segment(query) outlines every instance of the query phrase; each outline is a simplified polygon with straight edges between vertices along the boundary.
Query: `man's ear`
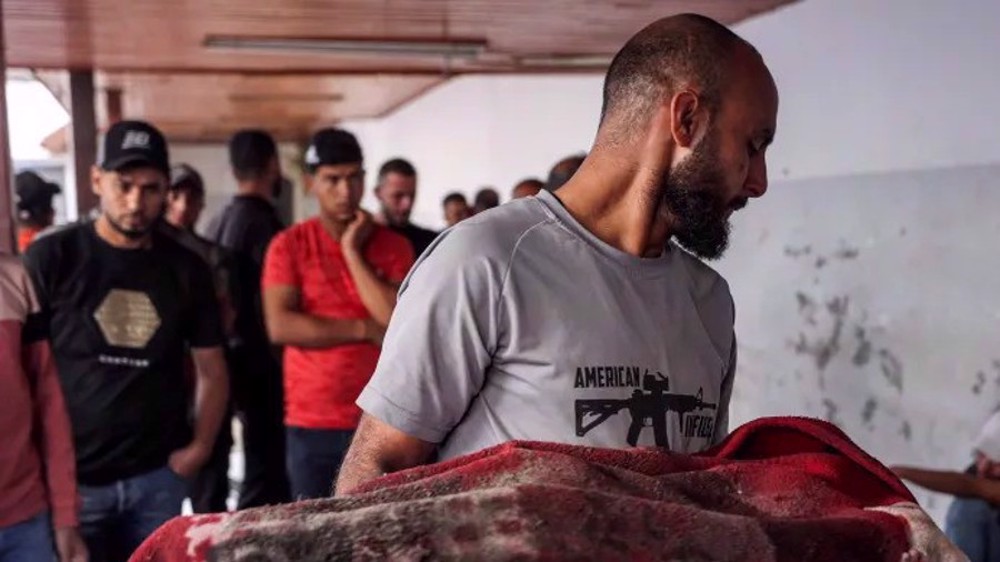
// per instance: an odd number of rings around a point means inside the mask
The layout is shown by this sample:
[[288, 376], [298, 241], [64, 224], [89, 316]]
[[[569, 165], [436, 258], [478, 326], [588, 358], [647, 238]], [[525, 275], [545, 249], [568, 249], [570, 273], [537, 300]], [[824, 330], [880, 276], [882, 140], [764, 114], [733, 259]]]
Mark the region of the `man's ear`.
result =
[[708, 122], [708, 115], [705, 107], [699, 95], [691, 89], [685, 89], [676, 93], [670, 101], [671, 135], [675, 144], [680, 147], [691, 149], [707, 130]]
[[93, 193], [99, 197], [101, 194], [101, 187], [100, 183], [101, 177], [101, 170], [98, 166], [94, 165], [91, 168], [91, 189]]

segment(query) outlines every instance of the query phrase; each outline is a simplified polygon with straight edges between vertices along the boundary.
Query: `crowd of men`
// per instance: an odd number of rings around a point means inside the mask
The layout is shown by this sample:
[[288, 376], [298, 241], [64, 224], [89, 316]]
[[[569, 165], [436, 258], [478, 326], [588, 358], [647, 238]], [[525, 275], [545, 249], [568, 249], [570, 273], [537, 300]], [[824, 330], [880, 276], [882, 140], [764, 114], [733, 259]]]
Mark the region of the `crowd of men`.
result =
[[[122, 561], [163, 522], [179, 514], [185, 496], [199, 513], [226, 510], [231, 417], [242, 421], [245, 474], [239, 493], [239, 509], [346, 493], [383, 474], [454, 457], [509, 440], [542, 440], [605, 447], [654, 446], [695, 453], [718, 442], [728, 433], [728, 406], [737, 364], [733, 301], [725, 280], [701, 261], [721, 257], [728, 244], [730, 215], [767, 191], [765, 153], [775, 134], [778, 90], [758, 51], [725, 27], [703, 16], [685, 15], [658, 20], [629, 39], [608, 68], [598, 132], [590, 153], [558, 161], [545, 182], [532, 178], [517, 183], [504, 206], [496, 189], [484, 188], [470, 201], [457, 192], [442, 201], [449, 229], [440, 234], [409, 222], [417, 188], [417, 170], [403, 158], [383, 163], [373, 184], [381, 208], [373, 215], [359, 207], [366, 182], [363, 150], [352, 133], [331, 127], [314, 134], [304, 158], [304, 186], [319, 201], [319, 214], [290, 227], [280, 221], [273, 202], [284, 182], [276, 143], [266, 131], [243, 130], [230, 139], [229, 156], [238, 191], [199, 236], [193, 229], [204, 206], [206, 186], [196, 169], [170, 164], [166, 139], [152, 124], [121, 121], [108, 130], [91, 182], [100, 204], [95, 218], [39, 234], [52, 223], [51, 200], [59, 188], [37, 176], [17, 177], [24, 258], [0, 258], [0, 352], [21, 360], [0, 362], [0, 395], [17, 407], [0, 411], [0, 499], [0, 560]], [[581, 433], [579, 415], [590, 403], [628, 403], [630, 415], [605, 416]], [[697, 404], [682, 425], [656, 409], [667, 392]]]
[[[178, 513], [186, 496], [197, 513], [225, 511], [230, 493], [231, 419], [241, 420], [244, 468], [237, 509], [329, 496], [362, 412], [355, 402], [373, 374], [399, 287], [415, 261], [439, 235], [409, 221], [417, 191], [417, 171], [410, 162], [396, 157], [379, 167], [374, 190], [381, 207], [375, 216], [359, 208], [366, 178], [362, 148], [351, 132], [325, 128], [312, 138], [305, 159], [304, 187], [319, 201], [320, 215], [287, 228], [273, 205], [284, 182], [276, 142], [265, 130], [243, 130], [229, 141], [230, 164], [238, 192], [208, 223], [203, 237], [194, 230], [205, 207], [206, 186], [199, 172], [187, 164], [170, 165], [167, 141], [155, 126], [138, 120], [114, 124], [104, 139], [101, 158], [92, 171], [92, 186], [101, 203], [93, 216], [64, 227], [53, 227], [53, 199], [60, 187], [27, 170], [15, 177], [22, 262], [5, 256], [4, 275], [24, 303], [18, 313], [26, 328], [22, 345], [34, 350], [23, 365], [35, 388], [45, 391], [40, 422], [51, 448], [37, 452], [36, 470], [59, 476], [43, 514], [29, 513], [39, 530], [52, 524], [59, 555], [69, 559], [88, 551], [90, 560], [123, 560], [157, 527]], [[463, 219], [500, 205], [498, 192], [486, 188], [476, 195], [474, 205], [455, 214]], [[544, 183], [526, 179], [513, 188], [513, 198], [537, 195]], [[9, 514], [0, 509], [0, 524], [37, 506], [11, 502]], [[30, 480], [36, 495], [52, 478]]]

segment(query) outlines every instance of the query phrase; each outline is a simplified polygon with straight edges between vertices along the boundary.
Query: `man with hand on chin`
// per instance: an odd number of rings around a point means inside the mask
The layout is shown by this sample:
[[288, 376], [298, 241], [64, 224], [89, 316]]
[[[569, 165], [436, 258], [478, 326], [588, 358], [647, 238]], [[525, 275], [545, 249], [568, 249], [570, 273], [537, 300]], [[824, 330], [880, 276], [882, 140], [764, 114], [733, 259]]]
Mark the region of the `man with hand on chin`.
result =
[[291, 227], [275, 237], [267, 251], [262, 282], [265, 318], [269, 335], [273, 344], [285, 346], [283, 372], [286, 402], [287, 466], [293, 498], [319, 498], [331, 495], [334, 479], [362, 412], [354, 403], [375, 369], [384, 332], [395, 305], [398, 288], [413, 262], [413, 252], [407, 239], [374, 222], [371, 215], [359, 208], [364, 186], [363, 155], [353, 134], [340, 129], [324, 129], [314, 136], [306, 154], [305, 186], [319, 201], [320, 215]]

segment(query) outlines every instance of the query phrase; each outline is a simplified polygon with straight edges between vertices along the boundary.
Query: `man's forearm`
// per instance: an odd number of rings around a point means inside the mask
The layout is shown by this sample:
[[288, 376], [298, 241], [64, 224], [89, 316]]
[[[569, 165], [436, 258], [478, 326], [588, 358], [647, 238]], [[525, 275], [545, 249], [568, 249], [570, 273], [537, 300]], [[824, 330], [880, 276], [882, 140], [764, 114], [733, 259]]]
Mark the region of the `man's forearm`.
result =
[[193, 442], [204, 448], [208, 453], [213, 448], [224, 417], [228, 400], [229, 388], [225, 359], [221, 348], [194, 350], [195, 364], [197, 373], [194, 410], [195, 422]]
[[350, 447], [342, 464], [335, 488], [335, 493], [339, 495], [352, 492], [365, 483], [387, 474], [424, 464], [434, 451], [436, 445], [410, 436], [367, 414], [363, 414]]
[[392, 284], [380, 278], [358, 250], [351, 249], [344, 252], [345, 260], [362, 302], [374, 320], [383, 326], [387, 326], [395, 306], [398, 289]]
[[295, 311], [285, 310], [272, 322], [268, 321], [268, 330], [272, 343], [279, 345], [291, 345], [307, 348], [325, 348], [352, 343], [367, 341], [370, 336], [370, 331], [362, 319], [332, 319]]
[[390, 471], [373, 456], [364, 454], [364, 452], [352, 447], [348, 452], [341, 466], [335, 485], [335, 495], [339, 496], [351, 492], [364, 483], [380, 477]]
[[915, 484], [933, 491], [963, 497], [976, 496], [976, 477], [957, 472], [929, 470], [910, 467], [895, 467], [894, 470], [899, 477]]
[[35, 415], [42, 429], [43, 458], [45, 470], [45, 477], [53, 523], [56, 528], [75, 527], [78, 523], [79, 506], [71, 428], [55, 364], [48, 341], [36, 341], [25, 348], [25, 366], [37, 379]]

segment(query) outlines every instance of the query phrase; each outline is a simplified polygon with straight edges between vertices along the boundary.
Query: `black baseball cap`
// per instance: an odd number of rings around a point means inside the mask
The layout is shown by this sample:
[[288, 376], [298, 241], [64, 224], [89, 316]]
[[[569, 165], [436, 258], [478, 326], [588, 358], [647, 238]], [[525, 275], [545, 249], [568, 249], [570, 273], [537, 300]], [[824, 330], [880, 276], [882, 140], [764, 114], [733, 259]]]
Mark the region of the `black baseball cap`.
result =
[[112, 171], [117, 171], [129, 166], [146, 165], [160, 170], [169, 177], [170, 169], [166, 140], [160, 131], [150, 124], [140, 121], [121, 121], [114, 124], [108, 131], [104, 139], [102, 157], [100, 167], [105, 170]]
[[15, 175], [15, 191], [17, 198], [16, 204], [19, 210], [25, 210], [51, 207], [52, 198], [57, 194], [61, 193], [61, 189], [57, 184], [47, 181], [33, 171], [23, 171]]
[[305, 164], [311, 171], [322, 165], [334, 165], [363, 162], [363, 156], [361, 148], [355, 136], [346, 130], [334, 128], [328, 128], [319, 131], [313, 136], [305, 156]]
[[200, 173], [190, 165], [182, 163], [174, 166], [171, 170], [170, 179], [170, 185], [172, 190], [177, 190], [182, 186], [186, 185], [196, 193], [203, 196], [205, 192], [203, 179]]

